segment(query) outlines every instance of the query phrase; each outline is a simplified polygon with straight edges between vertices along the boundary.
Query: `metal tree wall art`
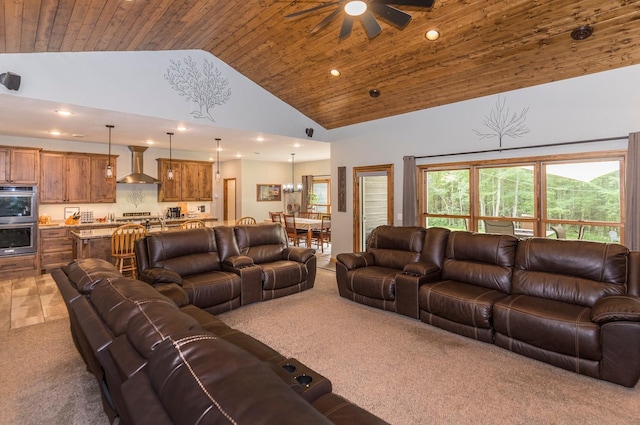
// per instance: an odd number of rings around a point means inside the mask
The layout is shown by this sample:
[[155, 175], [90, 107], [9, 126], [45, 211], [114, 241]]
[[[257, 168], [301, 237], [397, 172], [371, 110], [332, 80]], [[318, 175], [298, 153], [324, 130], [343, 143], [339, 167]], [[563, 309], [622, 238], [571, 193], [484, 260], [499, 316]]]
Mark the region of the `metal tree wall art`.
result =
[[530, 131], [525, 122], [528, 108], [524, 108], [519, 114], [514, 113], [511, 115], [509, 108], [505, 107], [506, 99], [501, 100], [499, 96], [496, 104], [488, 116], [484, 117], [483, 124], [492, 131], [487, 133], [476, 130], [472, 130], [482, 139], [499, 137], [499, 147], [502, 148], [502, 141], [505, 136], [514, 138], [521, 137], [525, 134], [529, 133]]
[[143, 203], [145, 199], [145, 195], [141, 188], [133, 187], [127, 194], [126, 200], [137, 208], [138, 206], [139, 205]]
[[213, 110], [217, 105], [222, 105], [228, 101], [231, 95], [231, 90], [229, 86], [229, 82], [227, 78], [223, 78], [221, 73], [214, 65], [205, 58], [201, 73], [198, 69], [197, 64], [190, 56], [184, 60], [184, 67], [180, 60], [175, 61], [171, 60], [170, 65], [164, 76], [174, 90], [175, 90], [189, 102], [193, 102], [199, 104], [199, 109], [191, 112], [191, 115], [199, 119], [208, 119], [214, 123]]

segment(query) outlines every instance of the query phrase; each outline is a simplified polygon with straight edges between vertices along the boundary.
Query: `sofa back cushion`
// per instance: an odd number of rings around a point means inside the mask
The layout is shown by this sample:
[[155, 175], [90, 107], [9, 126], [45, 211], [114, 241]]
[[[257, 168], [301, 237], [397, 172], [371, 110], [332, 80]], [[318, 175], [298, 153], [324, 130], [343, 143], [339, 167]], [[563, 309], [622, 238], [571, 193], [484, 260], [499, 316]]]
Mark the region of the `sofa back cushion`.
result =
[[155, 233], [151, 233], [145, 238], [147, 249], [149, 267], [153, 268], [157, 267], [173, 271], [181, 276], [187, 276], [221, 270], [220, 259], [218, 253], [213, 228], [197, 228], [184, 230]]
[[443, 268], [442, 279], [447, 280], [454, 280], [498, 290], [510, 294], [512, 273], [514, 265], [516, 248], [518, 241], [514, 236], [506, 235], [476, 233], [460, 231], [461, 232], [451, 232], [448, 239]]
[[420, 260], [421, 261], [434, 264], [442, 270], [445, 252], [447, 246], [450, 230], [445, 228], [432, 227], [426, 229], [424, 244]]
[[259, 264], [277, 261], [281, 259], [282, 253], [287, 247], [287, 239], [284, 227], [279, 223], [270, 224], [239, 226], [235, 226], [234, 231], [240, 255], [244, 255], [252, 258], [255, 264]]
[[384, 225], [376, 228], [372, 231], [368, 241], [367, 252], [373, 255], [375, 261], [375, 265], [402, 270], [406, 264], [419, 261], [424, 244], [425, 234], [425, 228], [413, 226], [404, 227], [400, 227]]
[[174, 423], [187, 424], [309, 424], [330, 424], [332, 423], [289, 387], [282, 379], [277, 376], [269, 365], [242, 349], [209, 333], [188, 332], [182, 335], [177, 335], [159, 343], [149, 360], [148, 371], [153, 388]]
[[593, 242], [533, 238], [521, 241], [518, 245], [512, 290], [514, 294], [525, 294], [590, 307], [601, 297], [609, 295], [617, 295], [626, 293], [628, 249], [622, 245]]
[[66, 274], [69, 280], [81, 294], [86, 294], [90, 293], [95, 285], [104, 278], [117, 278], [123, 276], [113, 264], [105, 260], [94, 258], [75, 259], [67, 265], [62, 267], [62, 271]]
[[90, 298], [91, 302], [115, 337], [126, 332], [129, 322], [139, 315], [144, 314], [145, 309], [154, 304], [160, 304], [163, 308], [177, 310], [177, 305], [168, 298], [160, 293], [151, 286], [141, 281], [128, 278], [118, 278], [114, 279], [104, 279], [95, 285]]

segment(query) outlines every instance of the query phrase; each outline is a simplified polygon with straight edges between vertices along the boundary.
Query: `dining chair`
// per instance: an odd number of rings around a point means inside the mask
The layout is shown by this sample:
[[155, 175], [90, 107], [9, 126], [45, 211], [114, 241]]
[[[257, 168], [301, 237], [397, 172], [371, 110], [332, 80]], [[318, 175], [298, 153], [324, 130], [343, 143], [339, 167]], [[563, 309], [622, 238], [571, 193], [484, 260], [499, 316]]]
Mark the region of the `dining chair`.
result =
[[184, 230], [184, 229], [188, 229], [206, 227], [206, 225], [203, 221], [199, 220], [188, 220], [180, 224], [179, 229]]
[[121, 273], [126, 274], [130, 273], [133, 279], [137, 279], [137, 275], [134, 246], [137, 240], [146, 236], [146, 228], [140, 224], [130, 223], [117, 227], [112, 234], [111, 239], [111, 255], [116, 261], [115, 265]]
[[500, 234], [514, 235], [515, 234], [513, 222], [509, 221], [487, 220], [483, 220], [484, 222], [485, 233]]
[[320, 220], [321, 218], [321, 225], [320, 229], [313, 230], [312, 235], [312, 242], [315, 241], [317, 246], [320, 248], [322, 253], [324, 253], [324, 247], [325, 243], [330, 244], [331, 242], [331, 230], [330, 215], [326, 214], [322, 214]]
[[300, 218], [319, 219], [319, 213], [315, 212], [307, 211], [302, 211], [298, 213], [298, 217]]
[[295, 221], [295, 215], [283, 214], [285, 229], [287, 236], [294, 246], [300, 246], [300, 242], [301, 240], [306, 242], [308, 233], [308, 231], [303, 229], [297, 229]]
[[283, 211], [278, 211], [276, 212], [269, 212], [270, 218], [273, 221], [271, 222], [275, 222], [282, 223], [282, 219]]
[[254, 217], [246, 216], [241, 218], [236, 221], [236, 225], [241, 225], [256, 224], [256, 220]]

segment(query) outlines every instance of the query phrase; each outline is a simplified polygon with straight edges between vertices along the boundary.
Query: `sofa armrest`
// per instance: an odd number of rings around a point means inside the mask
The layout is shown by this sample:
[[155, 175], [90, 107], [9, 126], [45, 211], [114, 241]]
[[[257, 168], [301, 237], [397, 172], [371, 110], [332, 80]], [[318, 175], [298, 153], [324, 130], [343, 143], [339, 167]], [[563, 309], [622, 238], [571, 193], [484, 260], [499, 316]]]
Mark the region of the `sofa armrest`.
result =
[[223, 264], [230, 267], [234, 269], [240, 269], [245, 267], [249, 267], [254, 265], [253, 259], [250, 257], [242, 255], [237, 255], [235, 256], [231, 256], [224, 260]]
[[610, 322], [623, 321], [640, 322], [640, 297], [628, 295], [622, 295], [618, 296], [610, 296], [599, 299], [592, 308], [591, 313], [591, 320], [600, 325]]
[[139, 272], [139, 279], [154, 286], [164, 284], [169, 284], [174, 283], [182, 286], [182, 277], [177, 273], [167, 269], [156, 267], [158, 268], [150, 268], [143, 270]]
[[305, 263], [314, 255], [315, 251], [311, 248], [297, 247], [290, 247], [282, 250], [282, 259], [284, 259], [301, 263]]
[[375, 261], [373, 255], [369, 253], [365, 252], [360, 252], [356, 253], [342, 253], [337, 255], [336, 260], [341, 263], [349, 270], [369, 266], [375, 265]]
[[402, 273], [415, 276], [423, 276], [438, 275], [442, 270], [436, 265], [432, 263], [426, 262], [415, 262], [407, 264], [404, 268]]

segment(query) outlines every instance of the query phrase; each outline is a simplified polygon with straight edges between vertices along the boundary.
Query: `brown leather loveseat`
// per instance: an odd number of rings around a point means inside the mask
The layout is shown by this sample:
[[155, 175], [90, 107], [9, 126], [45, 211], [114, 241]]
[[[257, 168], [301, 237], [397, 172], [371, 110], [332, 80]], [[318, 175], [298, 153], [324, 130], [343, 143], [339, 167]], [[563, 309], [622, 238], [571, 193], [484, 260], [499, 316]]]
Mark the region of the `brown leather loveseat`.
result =
[[[624, 245], [537, 238], [517, 239], [513, 236], [464, 232], [447, 232], [444, 250], [441, 239], [425, 237], [431, 232], [441, 232], [445, 229], [426, 229], [421, 258], [431, 254], [431, 268], [420, 261], [398, 267], [395, 277], [387, 276], [386, 281], [395, 280], [396, 303], [385, 304], [397, 312], [458, 334], [497, 345], [514, 352], [575, 372], [629, 387], [635, 386], [640, 376], [640, 252], [630, 252]], [[359, 259], [372, 256], [377, 243], [373, 240], [366, 253], [344, 253], [337, 256], [336, 276], [341, 295], [356, 301], [379, 307], [342, 289], [351, 287], [353, 277], [358, 276], [359, 292], [373, 294], [390, 291], [378, 278], [366, 279], [370, 268], [375, 277], [375, 269]], [[384, 233], [396, 232], [399, 237], [407, 233], [407, 228], [385, 226]]]
[[140, 279], [158, 288], [171, 283], [177, 284], [188, 294], [190, 303], [215, 314], [255, 302], [296, 293], [313, 287], [316, 273], [316, 258], [312, 249], [297, 247], [288, 247], [285, 229], [278, 223], [229, 227], [225, 226], [153, 233], [137, 241], [135, 247], [137, 267]]

